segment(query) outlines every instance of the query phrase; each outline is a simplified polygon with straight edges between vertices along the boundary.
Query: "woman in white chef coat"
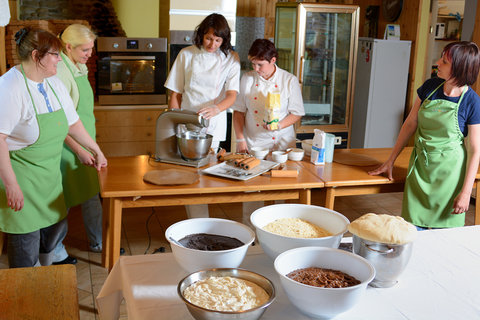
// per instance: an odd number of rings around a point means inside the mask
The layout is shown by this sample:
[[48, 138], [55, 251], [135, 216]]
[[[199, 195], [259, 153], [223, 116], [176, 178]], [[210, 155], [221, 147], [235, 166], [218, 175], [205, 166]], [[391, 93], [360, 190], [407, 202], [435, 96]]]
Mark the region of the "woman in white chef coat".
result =
[[[204, 19], [196, 29], [194, 37], [194, 45], [185, 48], [180, 51], [171, 69], [165, 84], [166, 88], [172, 91], [169, 103], [169, 109], [178, 109], [195, 111], [210, 121], [207, 132], [213, 136], [212, 147], [216, 151], [220, 142], [226, 140], [226, 110], [232, 106], [235, 101], [239, 89], [240, 69], [240, 64], [238, 56], [233, 50], [230, 42], [231, 38], [230, 28], [224, 16], [217, 14], [211, 14]], [[187, 213], [189, 217], [203, 217], [208, 216], [208, 205], [187, 206]]]
[[[248, 53], [248, 57], [252, 64], [253, 70], [243, 75], [240, 84], [240, 92], [233, 107], [234, 111], [233, 119], [236, 138], [236, 152], [248, 152], [251, 147], [263, 147], [272, 150], [284, 150], [295, 146], [296, 137], [294, 125], [305, 114], [300, 86], [297, 77], [280, 68], [275, 63], [279, 56], [273, 43], [266, 39], [257, 39], [253, 43]], [[265, 122], [266, 102], [268, 93], [280, 93], [280, 108], [277, 129], [273, 130], [271, 125]], [[244, 202], [243, 207], [243, 223], [250, 225], [249, 217], [252, 212], [263, 205], [263, 202]]]
[[0, 230], [8, 235], [8, 258], [10, 267], [31, 267], [37, 265], [47, 265], [51, 263], [52, 253], [67, 225], [66, 218], [67, 213], [63, 193], [60, 163], [64, 140], [68, 134], [95, 156], [92, 165], [99, 169], [107, 165], [106, 159], [98, 146], [85, 129], [76, 112], [72, 101], [64, 85], [55, 75], [62, 45], [59, 39], [49, 32], [43, 30], [24, 28], [14, 35], [21, 64], [12, 68], [0, 78], [0, 95], [2, 99], [0, 106]]
[[[271, 150], [284, 150], [291, 147], [295, 147], [296, 138], [294, 125], [305, 114], [300, 86], [297, 77], [280, 68], [275, 64], [278, 57], [277, 51], [273, 43], [266, 39], [256, 39], [249, 50], [248, 56], [254, 70], [247, 73], [242, 76], [240, 87], [240, 92], [233, 107], [234, 111], [233, 119], [237, 143], [236, 152], [246, 152], [254, 146], [267, 148]], [[280, 105], [278, 129], [272, 130], [271, 125], [264, 122], [266, 110], [265, 106], [268, 93], [274, 93], [280, 91]]]

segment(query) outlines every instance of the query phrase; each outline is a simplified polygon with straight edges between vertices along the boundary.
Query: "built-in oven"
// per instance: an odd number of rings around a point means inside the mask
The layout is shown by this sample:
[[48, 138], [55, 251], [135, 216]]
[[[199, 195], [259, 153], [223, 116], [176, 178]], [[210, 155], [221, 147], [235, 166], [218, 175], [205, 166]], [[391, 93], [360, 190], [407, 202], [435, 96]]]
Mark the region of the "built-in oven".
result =
[[149, 104], [166, 104], [166, 90], [164, 86], [167, 74], [167, 38], [136, 38], [114, 37], [99, 37], [97, 40], [97, 53], [98, 57], [97, 66], [97, 92], [99, 104], [104, 105]]

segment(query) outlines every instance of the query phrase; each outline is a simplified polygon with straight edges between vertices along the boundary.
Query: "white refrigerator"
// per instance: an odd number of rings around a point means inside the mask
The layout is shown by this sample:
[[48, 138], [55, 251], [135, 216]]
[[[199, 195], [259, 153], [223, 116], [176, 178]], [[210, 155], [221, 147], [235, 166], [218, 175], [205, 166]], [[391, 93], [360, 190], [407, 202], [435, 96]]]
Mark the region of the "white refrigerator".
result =
[[355, 88], [350, 148], [382, 148], [393, 147], [404, 119], [411, 43], [410, 41], [386, 40], [367, 38], [359, 38], [356, 73]]

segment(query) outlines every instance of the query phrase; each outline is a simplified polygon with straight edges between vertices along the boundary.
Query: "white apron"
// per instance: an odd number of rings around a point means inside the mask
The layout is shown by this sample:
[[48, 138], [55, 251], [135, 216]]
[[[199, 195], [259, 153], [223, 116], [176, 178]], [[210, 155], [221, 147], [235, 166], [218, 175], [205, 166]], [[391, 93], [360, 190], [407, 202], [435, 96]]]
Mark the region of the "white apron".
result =
[[247, 98], [247, 109], [245, 123], [245, 131], [244, 133], [248, 148], [257, 147], [269, 148], [271, 150], [284, 150], [288, 148], [295, 147], [296, 134], [293, 126], [274, 131], [269, 131], [263, 128], [263, 120], [266, 112], [265, 105], [268, 93], [281, 91], [281, 108], [279, 120], [281, 120], [288, 115], [286, 103], [288, 102], [288, 98], [284, 96], [286, 92], [282, 91], [281, 84], [276, 82], [276, 73], [270, 80], [266, 80], [260, 76], [256, 74], [256, 81], [253, 82], [250, 94]]
[[[184, 92], [182, 99], [181, 109], [197, 112], [201, 109], [215, 104], [224, 99], [225, 93], [223, 89], [224, 83], [221, 82], [221, 75], [222, 69], [221, 56], [222, 52], [218, 50], [212, 54], [202, 48], [200, 54], [197, 54], [192, 57], [192, 63], [191, 74], [186, 74], [186, 78], [191, 80], [186, 83]], [[226, 110], [216, 116], [210, 119], [207, 133], [213, 135], [213, 141], [222, 141], [226, 139]], [[218, 92], [221, 92], [219, 96]]]

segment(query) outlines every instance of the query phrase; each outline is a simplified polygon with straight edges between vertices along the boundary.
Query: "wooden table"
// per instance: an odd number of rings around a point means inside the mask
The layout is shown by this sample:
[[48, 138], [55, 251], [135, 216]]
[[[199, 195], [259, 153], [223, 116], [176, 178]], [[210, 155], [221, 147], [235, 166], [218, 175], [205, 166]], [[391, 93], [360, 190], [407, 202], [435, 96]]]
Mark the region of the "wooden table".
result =
[[[205, 168], [200, 169], [184, 166], [161, 163], [155, 161], [147, 156], [136, 156], [132, 157], [117, 157], [109, 159], [108, 167], [102, 169], [99, 173], [100, 188], [103, 199], [103, 242], [102, 265], [110, 270], [119, 257], [122, 213], [122, 208], [166, 206], [193, 204], [207, 204], [258, 201], [283, 200], [293, 200], [300, 203], [311, 204], [311, 188], [323, 188], [324, 183], [310, 171], [302, 169], [301, 164], [294, 162], [287, 163], [286, 169], [299, 169], [299, 174], [297, 178], [271, 178], [267, 176], [258, 176], [246, 181], [233, 180], [214, 176], [200, 174], [200, 182], [190, 185], [168, 186], [153, 185], [143, 181], [143, 175], [148, 171], [174, 168], [198, 172]], [[211, 165], [216, 164], [216, 160], [212, 159]]]
[[[393, 174], [393, 180], [389, 180], [385, 175], [375, 176], [368, 175], [368, 171], [373, 169], [378, 165], [370, 166], [359, 166], [349, 165], [333, 162], [315, 166], [306, 158], [300, 164], [307, 170], [313, 173], [323, 180], [325, 184], [323, 191], [326, 208], [333, 209], [336, 196], [360, 195], [367, 194], [374, 194], [386, 192], [399, 192], [403, 191], [410, 157], [413, 147], [406, 147], [397, 158], [394, 165]], [[392, 148], [370, 148], [368, 149], [339, 149], [335, 150], [334, 159], [337, 154], [353, 153], [366, 156], [376, 160], [380, 164], [387, 160]], [[475, 205], [475, 224], [480, 224], [480, 206]], [[477, 187], [475, 193], [475, 199], [480, 199], [480, 188]], [[475, 188], [480, 178], [480, 173], [477, 174], [474, 186]]]
[[2, 269], [0, 271], [0, 319], [79, 319], [79, 313], [76, 272], [75, 266], [71, 265], [51, 265], [53, 266], [41, 267]]

